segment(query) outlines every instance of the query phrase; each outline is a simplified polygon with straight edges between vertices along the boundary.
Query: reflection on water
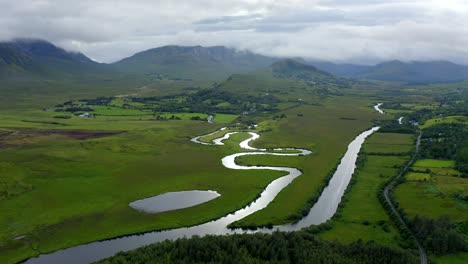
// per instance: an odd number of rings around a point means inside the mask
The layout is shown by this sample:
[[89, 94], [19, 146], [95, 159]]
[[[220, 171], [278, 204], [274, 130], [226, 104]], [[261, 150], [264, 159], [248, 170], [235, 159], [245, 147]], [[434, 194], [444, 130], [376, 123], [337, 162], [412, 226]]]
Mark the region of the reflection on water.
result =
[[[286, 175], [271, 182], [262, 192], [260, 197], [246, 207], [219, 219], [203, 224], [191, 227], [145, 233], [140, 235], [134, 235], [81, 245], [41, 256], [28, 260], [27, 263], [65, 263], [69, 264], [80, 263], [88, 263], [112, 256], [120, 251], [126, 251], [168, 239], [174, 239], [196, 235], [202, 236], [210, 234], [215, 235], [261, 232], [270, 233], [273, 229], [260, 229], [253, 231], [226, 228], [228, 225], [266, 207], [277, 195], [280, 191], [296, 178], [302, 174], [300, 170], [295, 168], [262, 166], [242, 166], [235, 163], [237, 157], [245, 155], [267, 155], [288, 156], [307, 155], [312, 153], [308, 150], [287, 148], [287, 150], [296, 150], [298, 153], [274, 153], [268, 152], [264, 149], [257, 149], [249, 146], [249, 142], [259, 137], [256, 133], [250, 132], [251, 138], [241, 142], [240, 146], [248, 150], [252, 150], [256, 152], [246, 152], [229, 155], [223, 158], [222, 162], [225, 167], [232, 169], [256, 169], [284, 171]], [[297, 223], [280, 226], [276, 226], [274, 230], [294, 231], [311, 225], [323, 223], [332, 217], [335, 213], [352, 175], [359, 150], [366, 137], [380, 128], [375, 127], [362, 133], [351, 142], [328, 186], [324, 190], [317, 202], [312, 208], [307, 216]], [[207, 143], [199, 141], [199, 136], [191, 141], [206, 145], [218, 145], [214, 143]], [[278, 151], [283, 149], [273, 149]]]
[[380, 109], [380, 106], [384, 104], [383, 103], [379, 103], [375, 105], [374, 104], [374, 108], [378, 113], [383, 114], [384, 114], [384, 111]]
[[149, 213], [154, 213], [167, 211], [185, 208], [194, 206], [211, 200], [216, 198], [220, 196], [220, 194], [214, 191], [205, 191], [193, 190], [191, 191], [171, 192], [148, 198], [144, 199], [138, 200], [129, 204], [129, 206], [137, 210]]

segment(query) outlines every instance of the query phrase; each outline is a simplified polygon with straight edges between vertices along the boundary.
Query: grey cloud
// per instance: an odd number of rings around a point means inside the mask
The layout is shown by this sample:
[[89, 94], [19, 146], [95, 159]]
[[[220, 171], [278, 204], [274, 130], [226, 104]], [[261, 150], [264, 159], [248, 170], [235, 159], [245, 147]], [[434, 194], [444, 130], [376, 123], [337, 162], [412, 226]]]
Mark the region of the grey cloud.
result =
[[240, 21], [250, 21], [254, 19], [260, 19], [262, 16], [258, 14], [251, 14], [253, 15], [249, 15], [229, 16], [224, 16], [220, 17], [208, 18], [198, 21], [197, 21], [193, 24], [202, 24], [200, 25], [207, 24], [215, 24], [231, 22]]
[[450, 0], [430, 1], [422, 0], [400, 1], [374, 0], [286, 0], [282, 1], [266, 0], [227, 0], [223, 1], [209, 0], [192, 1], [188, 0], [160, 0], [156, 1], [146, 0], [131, 1], [117, 0], [92, 1], [52, 0], [31, 1], [27, 0], [0, 0], [0, 40], [22, 37], [44, 38], [72, 50], [78, 50], [99, 61], [114, 61], [142, 50], [169, 44], [188, 45], [222, 45], [242, 49], [248, 49], [268, 55], [305, 57], [343, 62], [373, 63], [389, 59], [415, 60], [446, 59], [468, 64], [468, 13], [467, 1]]

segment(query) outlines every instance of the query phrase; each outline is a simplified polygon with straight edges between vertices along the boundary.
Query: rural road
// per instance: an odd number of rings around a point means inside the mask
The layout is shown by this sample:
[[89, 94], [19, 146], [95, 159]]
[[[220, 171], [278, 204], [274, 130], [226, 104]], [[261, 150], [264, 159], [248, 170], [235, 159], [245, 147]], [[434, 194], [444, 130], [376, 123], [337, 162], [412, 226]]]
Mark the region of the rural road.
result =
[[427, 255], [425, 250], [422, 245], [408, 226], [402, 217], [399, 213], [391, 199], [389, 194], [391, 189], [395, 184], [397, 180], [401, 177], [408, 168], [415, 160], [419, 151], [420, 145], [421, 133], [420, 131], [416, 144], [415, 153], [411, 159], [399, 173], [389, 184], [385, 186], [384, 191], [383, 193], [386, 201], [389, 205], [391, 209], [395, 214], [398, 218], [402, 225], [406, 227], [410, 232], [414, 238], [416, 242], [416, 244], [418, 248], [421, 259], [421, 264], [427, 264]]

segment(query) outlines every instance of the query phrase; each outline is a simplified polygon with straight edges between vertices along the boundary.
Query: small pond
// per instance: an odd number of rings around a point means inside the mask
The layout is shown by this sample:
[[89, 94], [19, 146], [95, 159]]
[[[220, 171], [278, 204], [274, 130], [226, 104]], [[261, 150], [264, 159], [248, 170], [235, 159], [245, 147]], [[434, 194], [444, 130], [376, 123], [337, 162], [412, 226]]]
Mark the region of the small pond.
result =
[[206, 191], [193, 190], [189, 191], [171, 192], [135, 201], [129, 204], [129, 206], [139, 211], [150, 213], [155, 213], [174, 210], [179, 209], [190, 207], [212, 200], [220, 196], [220, 194], [215, 191]]

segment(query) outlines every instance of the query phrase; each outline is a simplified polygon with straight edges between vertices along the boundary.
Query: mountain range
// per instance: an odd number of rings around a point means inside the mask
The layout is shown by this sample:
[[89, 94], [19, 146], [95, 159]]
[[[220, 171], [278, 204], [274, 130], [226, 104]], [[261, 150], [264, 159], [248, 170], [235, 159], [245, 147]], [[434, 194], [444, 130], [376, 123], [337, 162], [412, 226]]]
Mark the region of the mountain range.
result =
[[43, 40], [19, 39], [8, 42], [0, 42], [0, 78], [66, 78], [80, 76], [90, 77], [128, 74], [138, 76], [149, 76], [154, 78], [185, 79], [222, 80], [235, 73], [242, 73], [253, 72], [259, 69], [270, 68], [274, 76], [282, 78], [296, 78], [311, 81], [330, 79], [334, 75], [347, 78], [393, 81], [415, 84], [450, 82], [468, 80], [468, 66], [461, 65], [446, 61], [417, 61], [413, 62], [389, 61], [374, 65], [338, 64], [330, 62], [270, 57], [247, 51], [241, 51], [221, 46], [206, 47], [198, 46], [165, 46], [140, 52], [111, 64], [98, 63], [90, 59], [81, 53], [67, 51]]
[[347, 64], [338, 64], [327, 62], [308, 61], [306, 62], [330, 73], [344, 77], [362, 79], [366, 79], [401, 82], [413, 84], [437, 83], [462, 81], [468, 79], [468, 66], [456, 64], [448, 61], [421, 61], [405, 62], [394, 60], [370, 66], [365, 65]]
[[105, 65], [96, 62], [90, 59], [82, 53], [70, 52], [56, 46], [48, 42], [40, 40], [19, 39], [11, 42], [0, 42], [0, 77], [5, 78], [27, 78], [42, 77], [53, 78], [86, 75], [94, 75], [98, 72], [111, 72]]
[[209, 79], [224, 79], [235, 73], [246, 73], [262, 67], [268, 67], [276, 60], [273, 58], [253, 53], [249, 51], [239, 51], [221, 46], [206, 47], [198, 46], [192, 46], [188, 47], [172, 45], [146, 50], [112, 64], [110, 65], [120, 71], [131, 72], [137, 74], [155, 74], [166, 75], [172, 78], [196, 79], [200, 78]]

